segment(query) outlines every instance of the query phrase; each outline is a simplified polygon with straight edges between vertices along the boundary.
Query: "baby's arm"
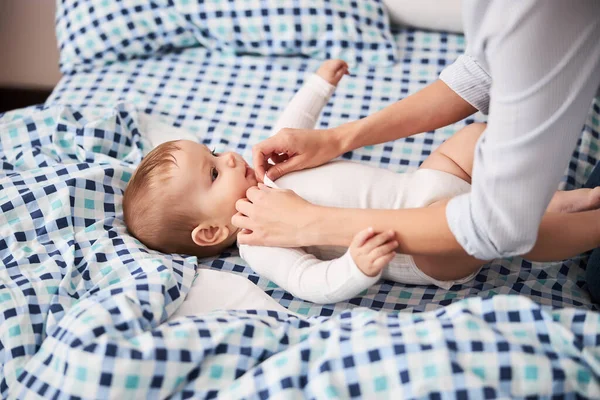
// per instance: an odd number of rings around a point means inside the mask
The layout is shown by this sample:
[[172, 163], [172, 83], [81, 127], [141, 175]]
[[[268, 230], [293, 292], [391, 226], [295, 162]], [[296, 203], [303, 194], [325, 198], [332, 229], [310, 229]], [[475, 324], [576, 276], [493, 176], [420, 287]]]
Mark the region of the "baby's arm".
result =
[[371, 277], [363, 274], [353, 261], [349, 252], [336, 259], [323, 261], [301, 249], [252, 246], [241, 245], [240, 250], [240, 255], [254, 271], [272, 281], [295, 296], [315, 303], [328, 304], [350, 299], [377, 282], [381, 276], [381, 272]]
[[293, 97], [288, 104], [279, 118], [270, 135], [274, 135], [284, 128], [305, 129], [313, 129], [323, 108], [328, 102], [336, 87], [329, 82], [337, 83], [341, 77], [347, 70], [347, 66], [342, 60], [327, 60], [317, 72], [308, 76], [303, 85]]

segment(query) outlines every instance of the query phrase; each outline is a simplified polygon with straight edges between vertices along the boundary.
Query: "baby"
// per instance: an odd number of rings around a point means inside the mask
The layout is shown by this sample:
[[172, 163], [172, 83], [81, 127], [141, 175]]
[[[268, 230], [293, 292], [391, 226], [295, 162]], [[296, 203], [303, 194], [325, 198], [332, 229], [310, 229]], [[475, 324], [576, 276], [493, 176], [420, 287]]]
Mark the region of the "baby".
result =
[[[231, 217], [236, 213], [235, 202], [245, 197], [246, 189], [258, 184], [254, 172], [240, 155], [233, 152], [218, 154], [201, 144], [185, 140], [176, 140], [163, 143], [150, 152], [139, 165], [125, 191], [123, 205], [125, 222], [130, 233], [150, 248], [167, 253], [178, 253], [204, 257], [216, 255], [235, 243], [238, 229], [231, 224]], [[481, 261], [462, 258], [456, 260], [431, 257], [414, 257], [394, 253], [397, 246], [393, 232], [375, 232], [368, 229], [357, 234], [349, 249], [323, 246], [304, 248], [277, 248], [241, 245], [239, 254], [257, 272], [296, 296], [317, 303], [333, 303], [351, 298], [375, 283], [382, 277], [405, 284], [432, 284], [445, 289], [472, 279]], [[288, 174], [270, 186], [293, 190], [308, 201], [324, 206], [381, 209], [393, 209], [435, 206], [438, 202], [469, 191], [475, 143], [484, 129], [484, 124], [471, 124], [443, 144], [414, 172], [402, 174], [353, 162], [334, 161], [320, 167]], [[326, 105], [338, 82], [347, 72], [347, 66], [342, 60], [328, 60], [311, 76], [288, 104], [272, 133], [284, 128], [313, 128], [322, 109]], [[553, 212], [574, 212], [599, 207], [600, 190], [581, 189], [573, 191], [556, 193], [548, 209]], [[434, 277], [427, 273], [434, 266], [447, 272]]]

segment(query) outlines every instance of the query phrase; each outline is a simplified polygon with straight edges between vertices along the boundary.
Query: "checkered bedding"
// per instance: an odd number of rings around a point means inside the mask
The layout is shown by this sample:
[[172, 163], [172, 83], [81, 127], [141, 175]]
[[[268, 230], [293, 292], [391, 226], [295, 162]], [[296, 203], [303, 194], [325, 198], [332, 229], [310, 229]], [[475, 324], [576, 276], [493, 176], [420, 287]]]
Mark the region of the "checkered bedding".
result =
[[[304, 74], [317, 69], [319, 61], [296, 57], [228, 56], [196, 47], [160, 56], [126, 61], [64, 77], [45, 105], [11, 112], [0, 117], [0, 230], [0, 363], [0, 393], [2, 397], [97, 398], [281, 397], [334, 398], [388, 396], [411, 398], [471, 397], [486, 398], [543, 395], [600, 397], [600, 319], [583, 286], [582, 259], [552, 264], [532, 264], [521, 259], [497, 260], [484, 267], [474, 281], [447, 290], [382, 282], [348, 302], [319, 306], [297, 299], [251, 271], [233, 249], [214, 258], [200, 260], [150, 251], [126, 233], [122, 220], [121, 195], [132, 172], [148, 149], [138, 122], [142, 112], [195, 134], [200, 141], [219, 150], [236, 149], [250, 161], [251, 145], [265, 138], [287, 100], [301, 84]], [[405, 30], [394, 32], [402, 61], [392, 68], [356, 66], [342, 82], [318, 123], [323, 128], [365, 116], [431, 82], [465, 48], [462, 36]], [[290, 310], [308, 317], [304, 320], [273, 312], [217, 312], [163, 323], [180, 305], [191, 286], [196, 267], [230, 271], [245, 276]], [[402, 172], [416, 168], [432, 150], [469, 120], [432, 132], [346, 154], [346, 158]], [[568, 188], [580, 185], [597, 160], [600, 106], [595, 102], [563, 182]]]

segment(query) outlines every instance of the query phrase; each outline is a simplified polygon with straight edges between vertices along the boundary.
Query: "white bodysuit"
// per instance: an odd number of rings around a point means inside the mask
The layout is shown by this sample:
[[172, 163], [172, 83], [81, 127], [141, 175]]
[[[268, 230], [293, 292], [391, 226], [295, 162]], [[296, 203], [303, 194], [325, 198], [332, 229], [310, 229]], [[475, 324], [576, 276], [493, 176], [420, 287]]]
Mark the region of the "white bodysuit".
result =
[[[440, 171], [424, 169], [402, 174], [383, 169], [346, 161], [335, 161], [316, 168], [294, 172], [281, 177], [276, 183], [264, 181], [272, 186], [292, 190], [308, 201], [317, 205], [347, 208], [378, 209], [395, 209], [425, 207], [437, 201], [469, 192], [471, 185], [456, 176]], [[471, 279], [473, 275], [458, 281], [444, 282], [433, 279], [418, 269], [410, 256], [398, 254], [379, 275], [372, 277], [365, 276], [356, 265], [346, 248], [326, 246], [314, 246], [303, 248], [282, 248], [240, 245], [240, 255], [255, 271], [296, 296], [317, 303], [334, 303], [352, 298], [378, 281], [381, 277], [405, 284], [431, 284], [447, 289], [456, 283], [461, 283]], [[287, 106], [272, 133], [276, 133], [283, 128], [313, 128], [320, 113], [335, 88], [317, 75], [312, 74]]]

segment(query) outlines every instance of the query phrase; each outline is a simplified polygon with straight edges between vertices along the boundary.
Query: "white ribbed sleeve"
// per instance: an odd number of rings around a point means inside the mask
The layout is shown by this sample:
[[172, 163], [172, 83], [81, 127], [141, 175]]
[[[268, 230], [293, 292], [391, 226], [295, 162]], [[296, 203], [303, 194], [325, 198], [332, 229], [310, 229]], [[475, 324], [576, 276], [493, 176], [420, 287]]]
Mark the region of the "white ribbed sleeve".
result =
[[371, 277], [364, 275], [356, 265], [348, 251], [341, 257], [331, 260], [323, 261], [301, 249], [266, 247], [240, 245], [240, 255], [251, 267], [254, 271], [272, 281], [295, 296], [316, 303], [325, 304], [343, 301], [351, 298], [373, 285], [380, 279], [381, 274]]

